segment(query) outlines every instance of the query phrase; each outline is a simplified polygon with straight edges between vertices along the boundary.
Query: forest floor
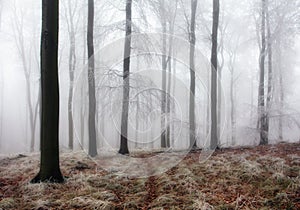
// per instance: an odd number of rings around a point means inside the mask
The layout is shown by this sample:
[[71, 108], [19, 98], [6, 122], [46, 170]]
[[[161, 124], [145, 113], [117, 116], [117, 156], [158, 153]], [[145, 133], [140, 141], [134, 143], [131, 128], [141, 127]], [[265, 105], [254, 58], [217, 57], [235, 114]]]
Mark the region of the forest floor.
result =
[[107, 172], [99, 168], [96, 171], [97, 165], [82, 153], [62, 153], [61, 158], [61, 170], [68, 180], [63, 184], [30, 184], [29, 182], [38, 171], [39, 155], [20, 155], [13, 157], [8, 157], [0, 159], [0, 209], [115, 209], [300, 209], [300, 144], [287, 144], [283, 143], [276, 145], [261, 146], [253, 148], [226, 149], [217, 151], [204, 163], [198, 162], [199, 152], [191, 153], [179, 164], [163, 174], [146, 178], [131, 178], [118, 176]]

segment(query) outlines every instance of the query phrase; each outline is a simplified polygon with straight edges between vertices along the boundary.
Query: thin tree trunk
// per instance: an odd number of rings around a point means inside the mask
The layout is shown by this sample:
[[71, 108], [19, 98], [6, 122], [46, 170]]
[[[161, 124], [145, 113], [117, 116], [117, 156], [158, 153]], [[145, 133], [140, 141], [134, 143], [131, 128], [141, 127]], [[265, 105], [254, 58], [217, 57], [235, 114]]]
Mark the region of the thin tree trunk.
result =
[[[173, 80], [172, 87], [173, 85], [172, 90], [173, 90], [172, 94], [175, 99], [176, 97], [176, 72], [177, 62], [175, 58], [173, 58]], [[171, 129], [172, 136], [171, 138], [172, 144], [174, 147], [175, 138], [174, 140], [175, 134], [175, 125], [174, 120], [176, 116], [176, 111], [174, 106], [173, 109], [171, 111], [172, 124]]]
[[129, 106], [130, 84], [130, 64], [131, 48], [131, 44], [132, 22], [132, 0], [126, 0], [126, 37], [124, 47], [123, 73], [123, 95], [122, 108], [121, 129], [120, 144], [120, 148], [119, 153], [124, 155], [125, 154], [129, 154], [128, 145], [128, 118]]
[[[230, 73], [230, 93], [231, 109], [230, 113], [231, 123], [231, 144], [234, 145], [235, 145], [236, 141], [236, 131], [235, 120], [236, 122], [235, 115], [235, 104], [234, 87], [234, 71], [235, 55], [233, 54], [231, 55], [230, 56], [230, 67], [229, 65]], [[234, 53], [236, 53], [235, 51]]]
[[284, 98], [284, 92], [283, 81], [282, 68], [281, 57], [282, 59], [281, 46], [281, 35], [279, 35], [280, 38], [278, 40], [278, 51], [277, 49], [278, 55], [278, 60], [279, 78], [279, 89], [280, 93], [279, 100], [279, 108], [280, 112], [279, 121], [279, 129], [278, 127], [279, 133], [279, 140], [282, 141], [283, 139], [283, 122], [282, 111], [284, 107], [283, 108]]
[[34, 183], [41, 182], [63, 182], [64, 180], [59, 167], [59, 91], [58, 68], [58, 39], [59, 17], [58, 13], [59, 9], [59, 5], [58, 0], [42, 0], [42, 26], [41, 49], [41, 86], [42, 94], [41, 138], [41, 156], [40, 171], [36, 177], [31, 181]]
[[265, 18], [266, 4], [265, 0], [262, 0], [262, 17], [261, 36], [262, 46], [260, 56], [260, 71], [259, 90], [259, 101], [258, 99], [259, 107], [259, 115], [260, 135], [260, 145], [264, 145], [268, 143], [267, 135], [266, 134], [266, 127], [265, 98], [265, 84], [264, 79], [265, 81], [265, 64], [266, 48], [266, 44], [265, 25]]
[[[85, 117], [84, 119], [85, 113], [85, 107], [84, 102], [86, 101], [85, 98], [85, 89], [83, 86], [81, 90], [81, 95], [83, 103], [81, 103], [80, 115], [81, 127], [81, 143], [82, 147], [84, 143], [85, 129]], [[86, 32], [87, 31], [83, 30], [83, 46], [82, 63], [84, 67], [86, 64], [87, 51], [86, 38]], [[83, 10], [83, 21], [82, 19], [83, 24], [83, 28], [86, 28], [86, 23], [87, 25], [86, 18], [86, 10]]]
[[96, 105], [95, 88], [94, 61], [94, 34], [93, 36], [94, 30], [94, 0], [88, 0], [88, 26], [87, 35], [88, 57], [88, 80], [89, 102], [89, 114], [88, 118], [89, 118], [88, 122], [89, 132], [89, 149], [88, 151], [89, 155], [93, 157], [97, 155], [97, 149], [96, 134], [95, 121]]
[[137, 101], [136, 116], [136, 124], [135, 139], [135, 148], [139, 147], [138, 146], [138, 145], [139, 140], [138, 142], [139, 135], [138, 137], [139, 129], [139, 120], [140, 114], [139, 116], [140, 110], [140, 98], [137, 94]]
[[266, 12], [267, 30], [267, 36], [268, 62], [268, 85], [267, 98], [267, 102], [266, 107], [267, 105], [266, 116], [266, 130], [267, 140], [269, 140], [269, 128], [270, 114], [272, 103], [271, 99], [272, 101], [273, 82], [273, 63], [272, 58], [273, 54], [272, 49], [272, 42], [271, 37], [272, 39], [271, 32], [270, 18], [269, 11], [269, 2], [270, 1], [266, 0]]
[[165, 148], [167, 147], [166, 136], [166, 91], [166, 81], [167, 61], [167, 34], [166, 36], [167, 30], [166, 21], [165, 6], [165, 2], [166, 1], [162, 0], [162, 21], [163, 39], [162, 58], [162, 86], [161, 113], [161, 133], [162, 131], [161, 138], [161, 148]]
[[217, 125], [217, 76], [218, 60], [217, 56], [218, 38], [219, 13], [220, 3], [219, 5], [219, 0], [213, 0], [213, 17], [212, 38], [212, 45], [211, 62], [212, 66], [211, 77], [211, 141], [210, 148], [215, 150], [218, 146], [218, 142]]
[[189, 146], [191, 149], [197, 147], [196, 133], [195, 128], [195, 77], [195, 50], [196, 38], [195, 34], [196, 20], [196, 13], [198, 0], [191, 0], [191, 22], [190, 27], [191, 25], [190, 32], [190, 93], [189, 110], [189, 114], [190, 138], [190, 142]]
[[[25, 45], [24, 39], [23, 26], [23, 22], [19, 23], [18, 20], [16, 20], [16, 28], [18, 35], [14, 37], [17, 44], [19, 54], [21, 58], [24, 72], [26, 87], [26, 98], [28, 107], [29, 119], [30, 133], [29, 137], [30, 143], [30, 149], [29, 147], [30, 152], [34, 152], [34, 145], [35, 141], [34, 137], [35, 137], [34, 133], [35, 131], [34, 126], [35, 128], [34, 121], [33, 105], [32, 100], [32, 85], [30, 81], [31, 69], [30, 62], [27, 62], [27, 61], [25, 49], [24, 43]], [[15, 14], [15, 19], [18, 18], [16, 12]], [[27, 131], [27, 125], [26, 127], [26, 133]]]
[[73, 150], [74, 144], [73, 119], [72, 112], [73, 92], [74, 80], [74, 76], [76, 65], [76, 58], [75, 37], [74, 20], [73, 22], [74, 14], [72, 13], [72, 9], [71, 0], [68, 0], [68, 7], [69, 13], [68, 15], [70, 19], [69, 32], [70, 40], [69, 59], [69, 76], [70, 84], [69, 88], [68, 107], [68, 116], [69, 136], [69, 144], [68, 142], [69, 149]]

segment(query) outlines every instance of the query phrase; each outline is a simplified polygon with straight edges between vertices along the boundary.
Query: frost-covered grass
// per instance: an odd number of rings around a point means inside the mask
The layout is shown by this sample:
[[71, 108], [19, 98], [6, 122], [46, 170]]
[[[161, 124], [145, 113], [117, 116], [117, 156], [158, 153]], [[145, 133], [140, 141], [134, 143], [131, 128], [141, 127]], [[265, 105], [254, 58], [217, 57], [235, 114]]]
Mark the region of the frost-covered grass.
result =
[[218, 151], [204, 163], [198, 163], [199, 152], [190, 154], [178, 165], [167, 172], [160, 175], [141, 179], [118, 176], [103, 170], [81, 152], [61, 154], [61, 170], [68, 180], [63, 184], [29, 184], [30, 179], [38, 172], [39, 155], [8, 157], [0, 160], [0, 209], [205, 209], [300, 209], [300, 144], [280, 144], [275, 146], [266, 146], [244, 149], [229, 149]]

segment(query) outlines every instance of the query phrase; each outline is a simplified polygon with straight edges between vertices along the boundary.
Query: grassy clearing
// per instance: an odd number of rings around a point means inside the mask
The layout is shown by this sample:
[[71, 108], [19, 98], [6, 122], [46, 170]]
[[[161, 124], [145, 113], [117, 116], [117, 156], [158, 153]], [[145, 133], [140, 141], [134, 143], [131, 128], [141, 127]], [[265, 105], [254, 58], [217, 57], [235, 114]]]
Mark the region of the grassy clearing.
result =
[[82, 153], [65, 153], [61, 155], [61, 167], [64, 175], [69, 178], [65, 184], [29, 184], [30, 179], [38, 172], [38, 156], [19, 156], [0, 160], [0, 209], [113, 209], [300, 209], [300, 144], [280, 144], [246, 149], [229, 149], [218, 151], [205, 163], [198, 163], [199, 152], [190, 154], [178, 165], [162, 175], [141, 179], [122, 177], [104, 171]]

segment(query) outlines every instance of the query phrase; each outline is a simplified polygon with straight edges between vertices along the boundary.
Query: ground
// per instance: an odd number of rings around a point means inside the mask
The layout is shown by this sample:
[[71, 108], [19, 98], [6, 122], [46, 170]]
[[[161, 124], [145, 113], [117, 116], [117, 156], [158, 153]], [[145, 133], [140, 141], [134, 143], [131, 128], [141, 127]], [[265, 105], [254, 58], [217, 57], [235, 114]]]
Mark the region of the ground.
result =
[[204, 163], [198, 162], [199, 152], [191, 153], [179, 164], [162, 175], [139, 179], [135, 178], [121, 177], [104, 171], [82, 153], [62, 153], [61, 158], [61, 166], [63, 174], [68, 178], [65, 184], [29, 184], [30, 179], [38, 172], [39, 155], [21, 155], [0, 159], [0, 209], [108, 209], [245, 209], [300, 209], [300, 144], [283, 144], [263, 146], [251, 148], [226, 149], [215, 152], [213, 156]]

